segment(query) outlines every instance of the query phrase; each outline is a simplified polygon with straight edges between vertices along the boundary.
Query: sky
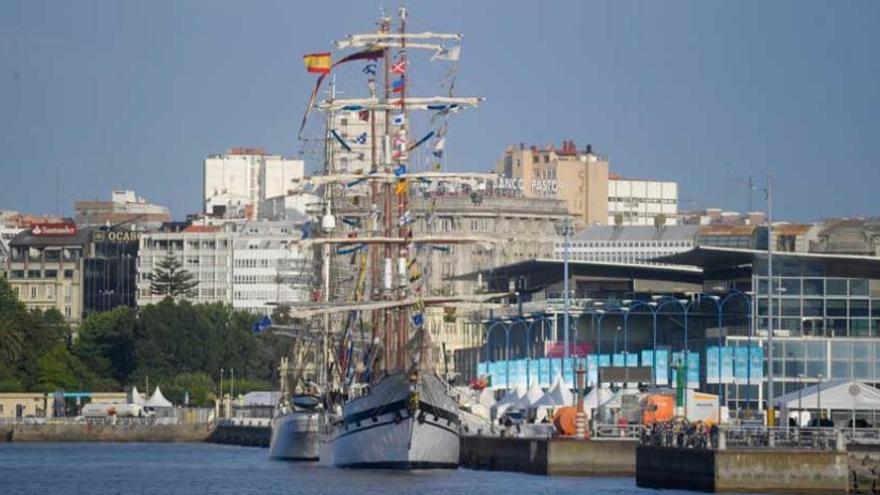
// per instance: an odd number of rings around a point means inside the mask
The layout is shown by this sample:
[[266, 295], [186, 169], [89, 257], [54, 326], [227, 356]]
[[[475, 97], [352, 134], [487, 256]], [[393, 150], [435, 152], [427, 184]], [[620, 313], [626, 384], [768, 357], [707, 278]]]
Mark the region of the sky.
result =
[[[450, 124], [447, 163], [449, 170], [489, 171], [508, 145], [521, 143], [543, 145], [572, 140], [610, 158], [612, 171], [626, 177], [679, 181], [680, 209], [718, 207], [745, 212], [749, 203], [748, 177], [754, 177], [753, 209], [766, 209], [763, 192], [768, 172], [773, 174], [774, 217], [802, 222], [837, 216], [880, 215], [877, 191], [880, 180], [880, 1], [775, 1], [421, 1], [408, 2], [411, 29], [462, 33], [464, 38], [456, 93], [487, 97], [481, 109], [456, 115]], [[298, 157], [297, 128], [315, 77], [304, 70], [301, 55], [331, 49], [331, 42], [351, 33], [372, 31], [382, 6], [394, 11], [400, 3], [364, 1], [290, 1], [152, 0], [148, 2], [4, 0], [0, 3], [0, 207], [35, 213], [71, 213], [76, 199], [108, 198], [112, 188], [132, 188], [152, 202], [169, 206], [177, 219], [201, 209], [203, 158], [237, 146], [261, 147], [275, 153]]]

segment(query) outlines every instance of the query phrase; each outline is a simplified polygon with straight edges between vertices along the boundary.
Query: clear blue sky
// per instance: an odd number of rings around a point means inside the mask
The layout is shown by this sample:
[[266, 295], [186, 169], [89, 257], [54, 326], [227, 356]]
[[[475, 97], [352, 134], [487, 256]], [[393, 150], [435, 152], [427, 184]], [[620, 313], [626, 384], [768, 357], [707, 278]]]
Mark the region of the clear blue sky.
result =
[[[678, 180], [681, 197], [700, 207], [717, 206], [745, 211], [748, 197], [744, 183], [751, 174], [762, 184], [769, 169], [775, 174], [777, 216], [806, 221], [836, 215], [880, 214], [880, 28], [880, 1], [864, 1], [527, 2], [458, 0], [409, 2], [414, 27], [465, 34], [458, 93], [487, 96], [483, 110], [457, 115], [450, 130], [449, 166], [455, 170], [489, 170], [505, 146], [515, 143], [588, 142], [611, 159], [613, 171], [627, 176]], [[170, 206], [176, 218], [200, 209], [202, 159], [233, 146], [260, 146], [289, 156], [298, 153], [297, 127], [313, 78], [302, 69], [301, 54], [325, 49], [344, 34], [371, 30], [381, 3], [368, 1], [75, 1], [3, 0], [0, 13], [0, 207], [35, 212], [56, 211], [56, 177], [60, 176], [62, 210], [71, 213], [73, 200], [108, 196], [112, 187], [133, 188], [155, 202]], [[763, 208], [763, 195], [757, 190], [754, 201]]]

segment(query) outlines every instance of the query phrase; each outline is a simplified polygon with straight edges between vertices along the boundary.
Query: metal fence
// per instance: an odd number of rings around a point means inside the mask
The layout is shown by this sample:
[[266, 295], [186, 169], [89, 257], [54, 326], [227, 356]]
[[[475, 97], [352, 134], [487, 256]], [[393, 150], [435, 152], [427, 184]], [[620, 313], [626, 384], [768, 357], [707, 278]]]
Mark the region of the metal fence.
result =
[[790, 448], [817, 450], [844, 450], [847, 444], [872, 445], [880, 445], [880, 429], [801, 428], [793, 427], [769, 427], [726, 426], [713, 430], [706, 429], [696, 430], [679, 426], [661, 425], [644, 431], [640, 439], [640, 444], [666, 447], [697, 448]]

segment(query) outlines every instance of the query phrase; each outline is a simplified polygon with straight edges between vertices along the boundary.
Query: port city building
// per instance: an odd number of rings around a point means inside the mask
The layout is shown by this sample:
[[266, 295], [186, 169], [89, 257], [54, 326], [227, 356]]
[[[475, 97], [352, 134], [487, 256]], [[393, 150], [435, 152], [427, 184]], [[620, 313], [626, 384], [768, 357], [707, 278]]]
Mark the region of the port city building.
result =
[[[661, 386], [672, 383], [675, 360], [687, 357], [687, 387], [720, 393], [731, 412], [760, 409], [768, 397], [768, 366], [772, 366], [774, 377], [773, 398], [822, 381], [857, 380], [878, 386], [880, 375], [880, 259], [869, 256], [790, 252], [773, 255], [773, 286], [767, 282], [767, 251], [704, 246], [660, 258], [664, 266], [576, 261], [570, 262], [571, 328], [572, 355], [590, 367], [589, 355], [594, 355], [599, 367], [612, 365], [652, 367], [652, 381]], [[499, 362], [503, 373], [493, 381], [501, 386], [517, 384], [500, 382], [509, 377], [507, 362], [538, 361], [546, 356], [545, 350], [563, 341], [563, 261], [538, 258], [466, 275], [474, 280], [479, 275], [489, 291], [518, 287], [509, 309], [496, 311], [484, 321], [486, 339], [478, 347], [458, 352], [459, 368], [474, 376], [487, 370], [479, 366]], [[524, 385], [536, 376], [530, 368], [524, 376], [517, 370], [513, 376]], [[772, 356], [767, 345], [772, 332]], [[556, 368], [557, 372], [570, 373], [569, 369]], [[769, 298], [768, 287], [776, 288]]]

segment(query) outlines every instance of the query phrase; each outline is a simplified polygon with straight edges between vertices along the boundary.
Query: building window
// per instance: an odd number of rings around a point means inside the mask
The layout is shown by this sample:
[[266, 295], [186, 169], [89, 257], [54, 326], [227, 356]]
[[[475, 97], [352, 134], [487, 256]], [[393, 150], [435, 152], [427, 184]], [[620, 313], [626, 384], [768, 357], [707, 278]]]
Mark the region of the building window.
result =
[[41, 271], [39, 270], [28, 270], [27, 275], [28, 278], [33, 279], [37, 279], [41, 278]]
[[64, 270], [64, 278], [68, 279], [72, 279], [73, 277], [73, 270]]
[[66, 306], [64, 310], [65, 317], [70, 318], [71, 318], [71, 308], [70, 306]]
[[58, 275], [58, 271], [56, 270], [45, 270], [44, 273], [44, 277], [48, 279], [56, 279]]
[[31, 286], [30, 289], [30, 298], [32, 299], [36, 299], [37, 297], [37, 287], [35, 286]]
[[12, 270], [10, 274], [12, 279], [21, 279], [25, 278], [25, 272], [22, 270]]

